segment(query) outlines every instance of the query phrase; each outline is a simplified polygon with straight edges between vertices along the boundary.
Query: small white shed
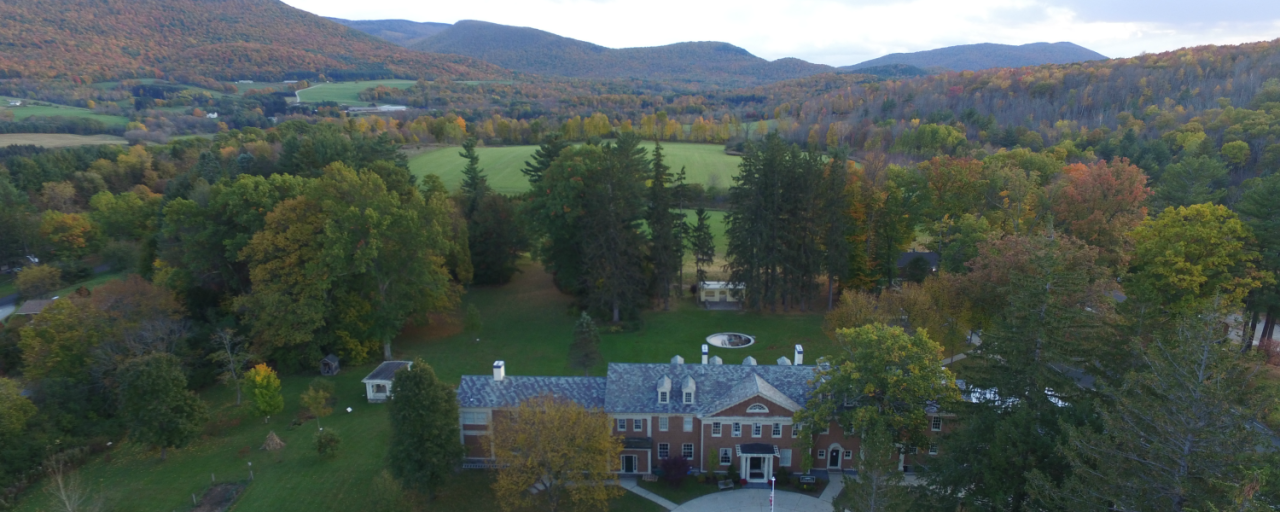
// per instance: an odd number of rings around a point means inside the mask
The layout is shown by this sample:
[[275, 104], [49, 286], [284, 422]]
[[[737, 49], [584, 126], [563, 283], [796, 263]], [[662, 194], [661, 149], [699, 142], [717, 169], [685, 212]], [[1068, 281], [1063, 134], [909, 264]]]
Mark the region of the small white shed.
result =
[[738, 303], [741, 299], [742, 286], [734, 283], [719, 281], [710, 281], [702, 283], [699, 293], [699, 298], [701, 302], [708, 303], [722, 302], [727, 303]]
[[403, 369], [411, 368], [413, 363], [409, 361], [384, 361], [361, 381], [366, 385], [366, 393], [369, 403], [379, 403], [384, 402], [392, 396], [392, 383], [395, 373]]

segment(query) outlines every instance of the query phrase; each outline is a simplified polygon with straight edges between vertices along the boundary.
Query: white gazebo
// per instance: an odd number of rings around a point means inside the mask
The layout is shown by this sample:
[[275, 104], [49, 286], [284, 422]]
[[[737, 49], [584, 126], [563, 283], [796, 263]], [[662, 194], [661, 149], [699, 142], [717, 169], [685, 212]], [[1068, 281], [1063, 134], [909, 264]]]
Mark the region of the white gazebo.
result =
[[411, 368], [413, 363], [409, 361], [384, 361], [361, 381], [366, 385], [366, 393], [369, 403], [379, 403], [384, 402], [392, 396], [392, 383], [396, 372], [405, 369]]

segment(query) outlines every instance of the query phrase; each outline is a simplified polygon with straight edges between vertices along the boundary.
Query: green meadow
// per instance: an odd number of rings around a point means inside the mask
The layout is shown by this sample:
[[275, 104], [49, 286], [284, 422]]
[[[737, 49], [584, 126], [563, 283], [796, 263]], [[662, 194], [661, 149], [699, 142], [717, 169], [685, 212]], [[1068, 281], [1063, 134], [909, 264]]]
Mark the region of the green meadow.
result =
[[[682, 143], [663, 143], [664, 157], [674, 173], [685, 167], [688, 183], [699, 183], [706, 187], [728, 188], [737, 172], [742, 157], [725, 154], [722, 145]], [[527, 179], [521, 171], [526, 161], [530, 161], [538, 146], [478, 147], [481, 166], [485, 171], [490, 187], [501, 193], [512, 194], [526, 191], [529, 187]], [[415, 175], [436, 174], [453, 190], [460, 186], [465, 161], [459, 155], [460, 147], [444, 147], [412, 156], [408, 164]], [[652, 151], [653, 143], [646, 142], [644, 146]]]
[[[24, 105], [16, 107], [0, 106], [0, 111], [9, 111], [13, 113], [15, 120], [21, 120], [33, 116], [41, 116], [84, 117], [98, 120], [110, 125], [124, 125], [128, 123], [128, 119], [124, 117], [100, 114], [94, 113], [92, 110], [62, 105], [45, 104], [37, 105], [28, 105], [24, 99]], [[0, 98], [6, 105], [9, 98]]]
[[362, 103], [358, 96], [361, 91], [381, 85], [394, 88], [405, 89], [417, 82], [414, 80], [387, 79], [389, 80], [377, 80], [353, 82], [319, 83], [298, 92], [299, 99], [304, 102], [318, 102], [331, 101], [349, 104]]

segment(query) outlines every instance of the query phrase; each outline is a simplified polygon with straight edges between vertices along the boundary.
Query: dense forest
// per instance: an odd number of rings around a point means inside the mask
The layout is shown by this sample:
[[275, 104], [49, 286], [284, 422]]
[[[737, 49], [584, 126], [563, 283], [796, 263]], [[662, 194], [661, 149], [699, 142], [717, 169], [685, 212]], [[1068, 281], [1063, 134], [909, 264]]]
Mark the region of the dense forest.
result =
[[325, 77], [336, 80], [396, 77], [482, 79], [506, 76], [508, 72], [481, 61], [456, 55], [436, 55], [407, 50], [273, 0], [189, 0], [175, 1], [143, 0], [54, 0], [39, 2], [6, 2], [0, 6], [0, 33], [7, 43], [0, 47], [0, 78], [62, 79], [82, 83], [129, 78], [173, 78], [185, 81], [207, 78], [222, 80], [274, 80]]

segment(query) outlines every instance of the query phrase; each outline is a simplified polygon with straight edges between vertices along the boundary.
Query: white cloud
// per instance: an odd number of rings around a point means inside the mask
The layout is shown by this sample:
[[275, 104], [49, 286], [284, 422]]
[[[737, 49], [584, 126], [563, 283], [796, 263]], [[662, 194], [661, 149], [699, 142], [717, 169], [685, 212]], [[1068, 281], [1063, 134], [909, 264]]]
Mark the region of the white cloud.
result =
[[[292, 6], [322, 15], [352, 19], [406, 19], [451, 23], [468, 18], [503, 24], [531, 27], [610, 47], [654, 46], [684, 41], [726, 41], [767, 59], [794, 57], [825, 64], [847, 65], [894, 52], [918, 51], [959, 44], [986, 42], [1011, 44], [1070, 41], [1115, 58], [1204, 44], [1232, 44], [1280, 37], [1280, 14], [1275, 7], [1259, 7], [1254, 22], [1207, 18], [1172, 19], [1167, 15], [1155, 22], [1096, 12], [1112, 2], [1077, 1], [1074, 7], [1044, 0], [799, 0], [780, 5], [777, 1], [739, 0], [732, 2], [701, 2], [694, 0], [649, 0], [642, 2], [615, 0], [472, 0], [465, 2], [414, 2], [403, 0], [365, 4], [341, 0], [285, 0]], [[1152, 13], [1161, 9], [1161, 1], [1129, 2], [1147, 5]], [[1253, 8], [1249, 6], [1217, 5], [1213, 9]], [[1254, 0], [1227, 0], [1231, 3], [1250, 3]]]

